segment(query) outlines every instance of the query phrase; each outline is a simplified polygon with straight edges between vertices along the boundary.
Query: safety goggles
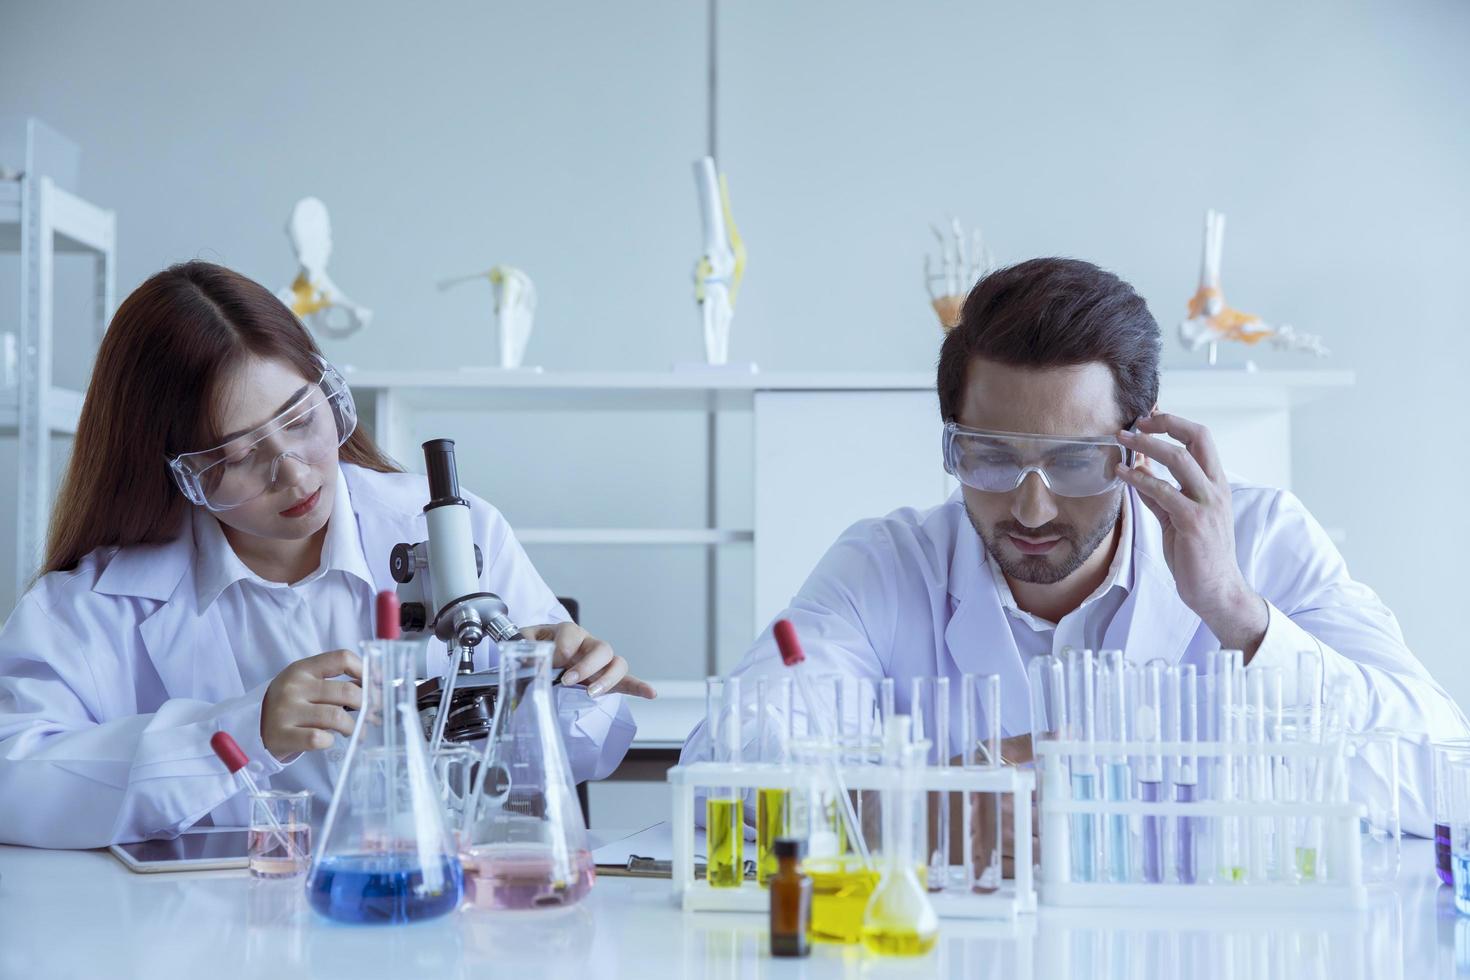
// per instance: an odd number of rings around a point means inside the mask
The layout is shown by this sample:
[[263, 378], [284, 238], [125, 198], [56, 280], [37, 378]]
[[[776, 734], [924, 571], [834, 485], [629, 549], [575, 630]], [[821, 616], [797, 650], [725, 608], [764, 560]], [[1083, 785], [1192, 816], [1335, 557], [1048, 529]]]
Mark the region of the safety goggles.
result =
[[1122, 484], [1114, 469], [1120, 463], [1131, 466], [1134, 454], [1111, 437], [1069, 438], [970, 429], [950, 420], [945, 424], [943, 432], [944, 469], [967, 486], [984, 492], [1003, 493], [1016, 490], [1028, 474], [1036, 473], [1050, 492], [1065, 497], [1087, 497], [1104, 493]]
[[275, 487], [282, 462], [287, 456], [307, 465], [328, 460], [355, 430], [357, 415], [351, 393], [341, 374], [320, 358], [323, 374], [274, 418], [248, 432], [235, 436], [216, 448], [176, 456], [167, 463], [177, 485], [190, 502], [218, 512], [238, 507]]

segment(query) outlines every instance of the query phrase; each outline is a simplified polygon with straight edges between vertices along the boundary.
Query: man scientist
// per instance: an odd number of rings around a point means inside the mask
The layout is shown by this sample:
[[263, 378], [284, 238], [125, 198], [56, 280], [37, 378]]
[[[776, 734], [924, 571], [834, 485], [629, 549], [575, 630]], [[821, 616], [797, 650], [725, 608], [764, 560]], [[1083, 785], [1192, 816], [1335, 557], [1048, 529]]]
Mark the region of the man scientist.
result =
[[[962, 485], [947, 502], [926, 510], [906, 508], [852, 525], [836, 540], [779, 618], [793, 622], [813, 670], [869, 679], [896, 678], [897, 712], [907, 713], [912, 677], [948, 676], [955, 691], [962, 673], [1000, 674], [1008, 761], [1029, 756], [1030, 706], [1027, 661], [1066, 649], [1120, 649], [1136, 664], [1156, 657], [1205, 667], [1209, 650], [1241, 649], [1248, 665], [1281, 666], [1289, 702], [1343, 690], [1342, 711], [1349, 731], [1392, 729], [1400, 733], [1402, 821], [1411, 833], [1430, 833], [1430, 741], [1470, 734], [1464, 714], [1408, 649], [1394, 616], [1372, 590], [1355, 580], [1322, 527], [1291, 492], [1232, 480], [1205, 426], [1158, 410], [1160, 330], [1144, 301], [1126, 281], [1085, 261], [1043, 257], [996, 271], [975, 284], [940, 352], [937, 375], [945, 467]], [[768, 626], [733, 673], [777, 674], [783, 666]], [[1322, 690], [1296, 692], [1298, 652], [1317, 651], [1322, 662]], [[1383, 789], [1383, 774], [1359, 763], [1351, 772], [1355, 799]], [[685, 762], [708, 755], [707, 739], [697, 727], [683, 750]]]

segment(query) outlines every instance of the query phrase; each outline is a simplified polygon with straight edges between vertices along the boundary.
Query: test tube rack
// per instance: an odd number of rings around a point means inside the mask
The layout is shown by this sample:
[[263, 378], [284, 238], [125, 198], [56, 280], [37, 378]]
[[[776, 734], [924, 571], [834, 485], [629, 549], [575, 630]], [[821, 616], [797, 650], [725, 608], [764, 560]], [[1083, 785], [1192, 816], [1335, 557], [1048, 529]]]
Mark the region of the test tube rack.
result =
[[[1315, 908], [1361, 909], [1367, 907], [1360, 824], [1366, 810], [1362, 804], [1346, 800], [1343, 778], [1329, 777], [1321, 799], [1284, 801], [1218, 800], [1144, 802], [1140, 800], [1072, 799], [1067, 778], [1049, 777], [1048, 768], [1065, 774], [1068, 757], [1140, 757], [1146, 753], [1188, 755], [1201, 760], [1278, 758], [1329, 767], [1324, 772], [1340, 774], [1350, 751], [1345, 744], [1305, 742], [1244, 743], [1039, 740], [1035, 745], [1041, 786], [1038, 810], [1041, 856], [1039, 892], [1042, 905], [1058, 907], [1206, 909], [1247, 908], [1259, 911], [1298, 908], [1307, 901]], [[1108, 880], [1103, 841], [1110, 817], [1126, 818], [1135, 855], [1143, 818], [1161, 818], [1165, 864], [1171, 863], [1179, 818], [1193, 818], [1199, 872], [1194, 883], [1183, 883], [1170, 873], [1157, 883], [1140, 880], [1135, 861], [1127, 881]], [[1289, 848], [1273, 852], [1266, 875], [1249, 866], [1239, 875], [1221, 873], [1217, 866], [1215, 833], [1238, 833], [1241, 852], [1250, 852], [1252, 834], [1264, 833], [1268, 849], [1281, 847], [1279, 835], [1304, 826], [1312, 828], [1313, 858], [1311, 874], [1303, 874]], [[1094, 815], [1095, 880], [1078, 881], [1070, 874], [1073, 818]], [[1238, 821], [1230, 832], [1223, 829], [1226, 821]]]
[[[695, 875], [695, 809], [697, 790], [717, 787], [741, 790], [774, 789], [804, 791], [829, 775], [825, 767], [794, 764], [700, 762], [671, 768], [666, 776], [673, 789], [673, 843], [672, 884], [675, 900], [686, 911], [764, 912], [769, 906], [768, 891], [751, 879], [736, 887], [716, 888]], [[1004, 879], [998, 891], [987, 893], [932, 892], [928, 895], [937, 914], [942, 918], [1013, 920], [1021, 913], [1035, 912], [1037, 898], [1034, 879], [1030, 801], [1035, 784], [1034, 772], [1007, 766], [988, 767], [930, 766], [915, 770], [913, 787], [920, 792], [1001, 794], [1011, 796], [1011, 831], [1014, 844], [1015, 879]], [[844, 785], [851, 791], [897, 790], [901, 776], [897, 768], [865, 765], [838, 767]]]

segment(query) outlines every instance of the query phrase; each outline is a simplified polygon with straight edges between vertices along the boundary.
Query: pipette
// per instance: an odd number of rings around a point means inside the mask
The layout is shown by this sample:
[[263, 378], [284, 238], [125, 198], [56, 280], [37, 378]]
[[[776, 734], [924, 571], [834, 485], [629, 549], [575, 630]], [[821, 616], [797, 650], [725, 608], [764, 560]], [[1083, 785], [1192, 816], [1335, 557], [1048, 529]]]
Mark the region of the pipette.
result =
[[[805, 705], [810, 723], [815, 723], [819, 737], [826, 739], [832, 738], [832, 731], [822, 713], [806, 672], [802, 667], [805, 658], [794, 625], [788, 620], [781, 619], [774, 624], [773, 632], [784, 664], [792, 669], [797, 689]], [[827, 773], [839, 802], [847, 836], [866, 869], [872, 870], [874, 866], [849, 795], [834, 761], [829, 755], [826, 760]]]
[[[230, 734], [222, 730], [216, 732], [210, 739], [210, 747], [226, 766], [230, 773], [237, 776], [247, 791], [253, 796], [261, 796], [261, 791], [247, 769], [249, 758]], [[279, 822], [268, 806], [262, 809], [271, 828], [272, 833], [284, 848], [292, 861], [300, 861], [300, 854], [292, 843], [289, 835]]]

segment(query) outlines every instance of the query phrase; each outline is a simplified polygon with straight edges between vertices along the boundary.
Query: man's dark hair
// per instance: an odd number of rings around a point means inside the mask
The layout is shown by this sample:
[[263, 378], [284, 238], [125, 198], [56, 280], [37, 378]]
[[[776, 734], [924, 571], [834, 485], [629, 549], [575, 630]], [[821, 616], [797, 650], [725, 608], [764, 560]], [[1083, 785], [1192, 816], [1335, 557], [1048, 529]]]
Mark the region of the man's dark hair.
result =
[[941, 415], [946, 420], [955, 419], [961, 408], [970, 362], [977, 357], [1007, 365], [1037, 368], [1072, 366], [1095, 362], [1108, 364], [1114, 379], [1123, 426], [1149, 413], [1158, 398], [1161, 331], [1143, 299], [1126, 281], [1088, 262], [1063, 258], [1036, 258], [990, 273], [973, 286], [962, 307], [959, 320], [943, 342], [936, 376]]

